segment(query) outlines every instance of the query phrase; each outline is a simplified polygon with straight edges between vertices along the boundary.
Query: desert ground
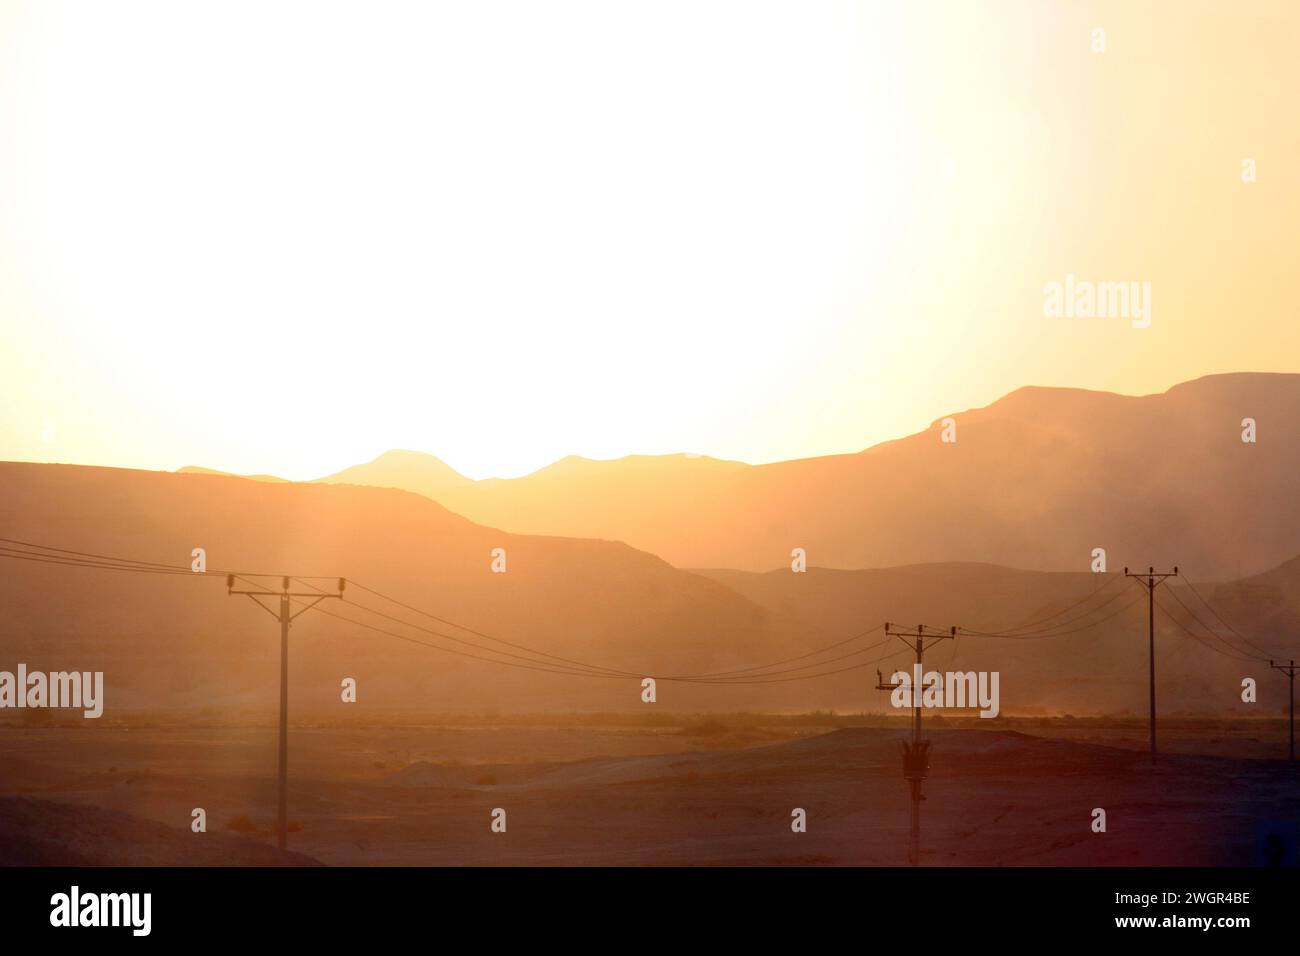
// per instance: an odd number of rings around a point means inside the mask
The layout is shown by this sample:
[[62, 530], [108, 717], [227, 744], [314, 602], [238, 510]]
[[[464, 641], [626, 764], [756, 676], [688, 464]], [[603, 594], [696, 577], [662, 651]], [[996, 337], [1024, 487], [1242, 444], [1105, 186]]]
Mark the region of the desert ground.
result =
[[[0, 863], [50, 864], [608, 865], [905, 865], [909, 805], [898, 748], [908, 729], [902, 721], [821, 714], [802, 716], [719, 715], [641, 720], [625, 717], [411, 718], [362, 726], [305, 725], [290, 732], [290, 856], [273, 850], [275, 725], [259, 720], [174, 723], [164, 719], [72, 726], [0, 725]], [[1147, 760], [1145, 721], [1117, 719], [935, 720], [925, 731], [934, 744], [922, 811], [922, 865], [1253, 865], [1268, 825], [1300, 817], [1300, 770], [1285, 761], [1285, 725], [1277, 721], [1171, 719], [1161, 726], [1164, 753], [1154, 771]], [[191, 811], [206, 810], [207, 833], [190, 832]], [[791, 832], [793, 809], [807, 811], [807, 832]], [[1092, 832], [1093, 810], [1106, 809], [1107, 831]], [[491, 814], [506, 810], [506, 833], [491, 832]]]

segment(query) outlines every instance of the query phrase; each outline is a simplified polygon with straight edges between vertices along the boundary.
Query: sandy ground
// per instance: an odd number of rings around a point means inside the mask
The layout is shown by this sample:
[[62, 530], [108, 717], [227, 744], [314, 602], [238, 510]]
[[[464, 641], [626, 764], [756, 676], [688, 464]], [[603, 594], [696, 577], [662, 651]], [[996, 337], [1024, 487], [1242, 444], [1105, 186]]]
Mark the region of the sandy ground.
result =
[[[910, 804], [898, 749], [905, 732], [895, 727], [820, 728], [788, 724], [765, 727], [623, 727], [481, 725], [295, 729], [291, 737], [290, 847], [305, 856], [336, 865], [812, 865], [904, 865]], [[922, 807], [922, 862], [927, 865], [1254, 865], [1262, 833], [1300, 822], [1300, 771], [1282, 761], [1188, 753], [1166, 755], [1152, 770], [1138, 725], [1055, 729], [1055, 737], [976, 728], [932, 728], [933, 754]], [[1, 791], [72, 806], [41, 811], [42, 804], [2, 801], [0, 831], [36, 834], [5, 862], [275, 862], [270, 831], [274, 816], [275, 734], [262, 728], [62, 728], [0, 728]], [[1246, 726], [1199, 734], [1211, 750], [1277, 750], [1274, 728]], [[210, 833], [189, 833], [192, 808], [206, 809]], [[798, 807], [807, 813], [807, 833], [791, 832], [791, 812]], [[1091, 832], [1094, 808], [1107, 811], [1107, 833]], [[491, 832], [492, 810], [506, 810], [506, 833]], [[257, 832], [234, 836], [227, 826], [240, 817]], [[187, 846], [203, 853], [174, 860]]]
[[263, 843], [226, 834], [210, 834], [199, 842], [189, 832], [120, 812], [26, 797], [0, 797], [0, 863], [9, 866], [286, 866], [319, 865], [311, 858], [292, 852], [283, 853]]

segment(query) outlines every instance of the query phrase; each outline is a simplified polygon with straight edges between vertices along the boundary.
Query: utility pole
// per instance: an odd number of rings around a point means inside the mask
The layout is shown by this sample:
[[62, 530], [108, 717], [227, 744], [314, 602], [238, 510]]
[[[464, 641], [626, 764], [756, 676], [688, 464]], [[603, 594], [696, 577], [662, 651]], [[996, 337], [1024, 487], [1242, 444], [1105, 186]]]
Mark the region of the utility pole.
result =
[[1149, 709], [1150, 731], [1150, 758], [1153, 766], [1157, 759], [1156, 726], [1155, 654], [1154, 649], [1154, 591], [1165, 579], [1179, 575], [1176, 565], [1172, 572], [1155, 572], [1153, 567], [1149, 567], [1147, 574], [1130, 574], [1128, 568], [1124, 569], [1125, 576], [1136, 580], [1148, 591], [1149, 607]]
[[[227, 574], [228, 595], [244, 594], [279, 620], [281, 636], [279, 733], [277, 841], [279, 850], [285, 851], [287, 843], [287, 771], [288, 749], [288, 640], [290, 623], [298, 616], [328, 598], [342, 599], [346, 583], [344, 578], [338, 578], [338, 593], [329, 593], [318, 590], [313, 592], [290, 592], [291, 577], [283, 576], [281, 591], [234, 590], [235, 575]], [[311, 602], [295, 613], [291, 613], [291, 598], [309, 598]], [[278, 614], [259, 599], [263, 597], [279, 597], [279, 610]]]
[[1288, 676], [1290, 685], [1290, 707], [1289, 722], [1290, 726], [1289, 747], [1289, 761], [1295, 761], [1295, 679], [1297, 671], [1297, 666], [1294, 659], [1286, 663], [1276, 663], [1270, 659], [1269, 664], [1270, 668], [1281, 671]]
[[[903, 741], [903, 774], [910, 787], [911, 805], [909, 848], [909, 863], [914, 866], [919, 865], [920, 827], [920, 803], [924, 798], [921, 784], [928, 774], [928, 757], [930, 742], [922, 740], [922, 719], [921, 714], [923, 669], [923, 652], [939, 641], [955, 639], [957, 628], [953, 627], [946, 633], [919, 624], [914, 631], [903, 630], [886, 621], [884, 629], [886, 637], [897, 636], [914, 651], [916, 656], [914, 674], [911, 690], [913, 707], [912, 736], [911, 743]], [[877, 690], [893, 691], [905, 685], [884, 682], [882, 673], [878, 670]]]

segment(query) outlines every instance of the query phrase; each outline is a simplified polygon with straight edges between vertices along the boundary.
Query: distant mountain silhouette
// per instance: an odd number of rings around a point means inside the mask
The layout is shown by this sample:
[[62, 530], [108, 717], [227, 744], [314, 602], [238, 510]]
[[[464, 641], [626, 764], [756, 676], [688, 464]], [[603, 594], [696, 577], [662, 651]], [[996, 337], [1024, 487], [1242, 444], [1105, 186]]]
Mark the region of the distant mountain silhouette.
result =
[[[396, 452], [321, 480], [399, 487], [429, 496], [475, 521], [520, 532], [621, 540], [681, 567], [727, 567], [758, 571], [785, 565], [793, 548], [803, 547], [812, 566], [858, 568], [941, 561], [975, 561], [1046, 570], [1088, 570], [1093, 548], [1106, 548], [1110, 567], [1178, 564], [1194, 576], [1228, 578], [1261, 572], [1300, 552], [1300, 497], [1295, 492], [1300, 466], [1300, 375], [1243, 373], [1209, 376], [1151, 396], [1133, 397], [1075, 389], [1024, 387], [985, 407], [955, 414], [957, 442], [941, 442], [942, 421], [919, 433], [856, 453], [754, 466], [696, 456], [637, 456], [606, 462], [570, 457], [522, 478], [469, 481], [431, 457]], [[1242, 419], [1257, 420], [1258, 442], [1242, 443]]]
[[353, 484], [402, 489], [436, 499], [473, 485], [473, 481], [431, 455], [413, 451], [389, 450], [368, 463], [353, 466], [318, 480], [325, 483]]

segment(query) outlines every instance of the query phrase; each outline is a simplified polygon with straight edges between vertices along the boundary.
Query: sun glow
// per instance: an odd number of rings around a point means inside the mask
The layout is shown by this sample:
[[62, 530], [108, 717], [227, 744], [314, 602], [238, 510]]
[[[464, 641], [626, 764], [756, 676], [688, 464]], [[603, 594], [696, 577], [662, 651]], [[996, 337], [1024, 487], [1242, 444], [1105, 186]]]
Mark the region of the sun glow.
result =
[[[1114, 208], [1098, 201], [1085, 158], [1100, 147], [1078, 116], [1124, 100], [1113, 75], [1147, 68], [1117, 41], [1106, 64], [1088, 59], [1088, 11], [1063, 15], [1030, 4], [996, 24], [974, 7], [829, 3], [137, 3], [10, 3], [0, 15], [0, 319], [4, 333], [0, 456], [170, 468], [187, 463], [311, 478], [396, 446], [432, 451], [472, 476], [522, 473], [562, 456], [692, 451], [756, 461], [858, 449], [1027, 383], [1153, 388], [1206, 371], [1287, 361], [1276, 349], [1243, 352], [1226, 328], [1173, 349], [1158, 323], [1144, 339], [1043, 324], [1040, 284], [1068, 272], [1153, 279], [1166, 316], [1199, 319], [1166, 254], [1130, 222], [1129, 194], [1150, 197], [1152, 174], [1139, 147], [1163, 131], [1137, 131], [1133, 176], [1114, 175]], [[1111, 13], [1111, 37], [1152, 45], [1148, 15]], [[1184, 163], [1209, 161], [1164, 152], [1161, 183]], [[1296, 199], [1275, 184], [1269, 208], [1281, 216]], [[1143, 199], [1144, 222], [1159, 222], [1163, 207]], [[1261, 245], [1281, 228], [1253, 223]], [[1249, 64], [1220, 65], [1249, 83]]]

